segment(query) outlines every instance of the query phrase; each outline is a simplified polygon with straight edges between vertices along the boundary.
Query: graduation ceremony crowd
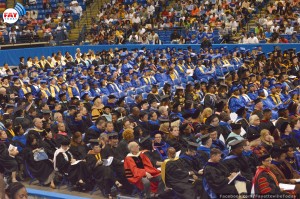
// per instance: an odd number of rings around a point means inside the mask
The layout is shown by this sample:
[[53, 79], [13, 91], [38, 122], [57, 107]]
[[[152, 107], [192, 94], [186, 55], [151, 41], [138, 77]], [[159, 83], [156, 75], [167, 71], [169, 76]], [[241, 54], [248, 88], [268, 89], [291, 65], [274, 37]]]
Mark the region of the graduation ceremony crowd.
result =
[[[276, 46], [272, 52], [263, 52], [261, 45], [250, 49], [239, 47], [229, 50], [225, 47], [193, 50], [190, 46], [184, 49], [168, 48], [160, 48], [150, 50], [145, 47], [129, 50], [125, 48], [83, 52], [78, 48], [73, 56], [68, 52], [59, 52], [40, 57], [28, 58], [21, 57], [19, 68], [10, 68], [6, 63], [1, 70], [0, 103], [0, 173], [11, 183], [36, 179], [40, 184], [54, 189], [65, 183], [69, 188], [81, 191], [91, 191], [99, 188], [105, 197], [112, 198], [118, 193], [130, 196], [136, 194], [145, 198], [242, 198], [249, 197], [252, 192], [256, 197], [295, 198], [299, 196], [300, 142], [299, 81], [300, 76], [299, 53], [294, 49], [282, 50]], [[296, 185], [293, 190], [284, 190], [280, 183]]]

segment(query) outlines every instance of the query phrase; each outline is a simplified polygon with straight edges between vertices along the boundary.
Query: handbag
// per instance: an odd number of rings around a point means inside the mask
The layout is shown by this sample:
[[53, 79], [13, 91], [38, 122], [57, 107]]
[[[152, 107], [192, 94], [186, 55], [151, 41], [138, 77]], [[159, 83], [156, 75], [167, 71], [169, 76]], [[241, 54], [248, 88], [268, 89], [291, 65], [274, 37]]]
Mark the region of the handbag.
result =
[[34, 154], [34, 160], [36, 161], [40, 161], [48, 159], [48, 156], [44, 150], [45, 149], [42, 149], [36, 152], [34, 152], [33, 156]]

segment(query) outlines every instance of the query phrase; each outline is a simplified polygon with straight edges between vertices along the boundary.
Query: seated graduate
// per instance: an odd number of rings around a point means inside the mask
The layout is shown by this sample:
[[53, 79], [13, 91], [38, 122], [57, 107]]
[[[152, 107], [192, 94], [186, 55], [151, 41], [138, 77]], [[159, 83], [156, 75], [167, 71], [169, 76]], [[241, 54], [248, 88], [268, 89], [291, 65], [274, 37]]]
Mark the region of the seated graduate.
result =
[[[264, 154], [266, 155], [262, 155], [259, 159], [261, 163], [259, 167], [257, 168], [256, 173], [253, 179], [254, 189], [254, 194], [263, 195], [278, 194], [282, 194], [278, 181], [275, 175], [271, 172], [270, 167], [272, 159], [270, 155], [268, 154]], [[253, 189], [252, 192], [253, 194]]]
[[133, 186], [130, 184], [129, 183], [125, 176], [124, 167], [123, 158], [119, 152], [118, 147], [119, 142], [118, 137], [118, 133], [110, 133], [108, 136], [108, 143], [104, 145], [106, 146], [103, 148], [102, 148], [100, 152], [103, 159], [108, 159], [109, 157], [113, 157], [113, 160], [111, 166], [112, 169], [115, 173], [117, 179], [122, 185], [121, 189], [118, 189], [123, 193], [131, 194], [133, 189]]
[[203, 180], [205, 181], [212, 191], [214, 193], [208, 193], [209, 195], [214, 194], [214, 198], [219, 195], [223, 194], [224, 195], [236, 195], [236, 196], [240, 193], [245, 193], [246, 191], [246, 185], [242, 182], [235, 180], [232, 183], [228, 184], [237, 174], [236, 172], [230, 173], [228, 170], [222, 163], [220, 163], [222, 153], [223, 152], [218, 149], [212, 148], [210, 154], [210, 158], [207, 163], [205, 167], [203, 172], [204, 178]]
[[4, 171], [7, 173], [11, 173], [11, 181], [13, 182], [17, 182], [16, 176], [17, 178], [18, 163], [16, 159], [16, 157], [19, 153], [19, 151], [15, 148], [9, 149], [11, 142], [8, 140], [6, 132], [4, 130], [0, 130], [0, 161], [3, 167], [4, 167]]
[[145, 137], [141, 139], [140, 139], [139, 143], [141, 152], [145, 154], [150, 160], [152, 165], [157, 168], [160, 167], [163, 161], [158, 151], [157, 150], [153, 150], [153, 140], [151, 140], [150, 135], [149, 135]]
[[210, 134], [210, 138], [212, 138], [212, 144], [211, 148], [216, 148], [220, 149], [223, 153], [224, 157], [225, 157], [229, 154], [229, 150], [228, 149], [222, 140], [218, 139], [218, 135], [217, 128], [215, 127], [210, 127], [208, 130], [208, 131]]
[[23, 151], [24, 160], [26, 161], [27, 167], [32, 176], [37, 179], [42, 183], [45, 184], [49, 184], [50, 182], [50, 187], [54, 189], [55, 189], [54, 179], [55, 175], [55, 171], [54, 170], [52, 161], [50, 161], [45, 150], [46, 149], [41, 148], [41, 144], [38, 141], [38, 140], [33, 133], [27, 136], [26, 148]]
[[161, 167], [162, 179], [165, 184], [166, 188], [171, 188], [175, 194], [178, 198], [187, 199], [195, 199], [196, 197], [196, 191], [195, 186], [190, 179], [192, 179], [195, 174], [193, 171], [189, 171], [176, 157], [176, 151], [173, 147], [169, 147], [167, 151], [168, 157], [163, 163]]
[[49, 159], [53, 160], [53, 157], [55, 152], [58, 148], [56, 141], [53, 139], [53, 135], [51, 131], [48, 131], [48, 133], [45, 129], [45, 131], [40, 133], [42, 137], [41, 145], [45, 150], [45, 151], [47, 154], [49, 158]]
[[[247, 185], [248, 193], [250, 193], [251, 189], [251, 183], [254, 173], [252, 173], [252, 171], [248, 161], [248, 159], [243, 156], [244, 147], [246, 146], [246, 140], [234, 140], [236, 141], [232, 141], [229, 145], [231, 146], [231, 150], [229, 154], [222, 162], [223, 165], [226, 166], [229, 172], [241, 172], [241, 175], [247, 179]], [[259, 134], [254, 136], [258, 136], [259, 138]]]
[[135, 142], [131, 142], [128, 144], [128, 148], [130, 152], [126, 157], [124, 160], [124, 164], [125, 174], [129, 182], [137, 186], [139, 189], [144, 191], [146, 195], [146, 199], [151, 197], [151, 192], [154, 193], [160, 194], [164, 191], [164, 186], [161, 180], [161, 178], [160, 171], [155, 168], [152, 164], [150, 160], [145, 154], [140, 152], [139, 149], [139, 145]]
[[288, 149], [288, 145], [283, 148], [274, 147], [271, 151], [271, 155], [272, 159], [270, 167], [271, 172], [275, 175], [279, 183], [292, 184], [296, 184], [295, 191], [298, 195], [300, 192], [300, 185], [295, 183], [297, 183], [296, 180], [300, 178], [300, 176], [297, 171], [294, 170], [290, 163], [286, 160]]
[[90, 142], [92, 149], [88, 153], [86, 157], [86, 163], [90, 176], [94, 176], [93, 177], [98, 184], [103, 187], [103, 194], [108, 198], [112, 198], [111, 193], [111, 189], [115, 184], [118, 188], [122, 186], [116, 179], [114, 175], [113, 171], [110, 166], [111, 165], [105, 165], [100, 153], [102, 146], [99, 141], [98, 139], [92, 139], [88, 142]]
[[70, 147], [70, 151], [76, 160], [81, 160], [85, 159], [88, 151], [87, 147], [83, 141], [82, 140], [82, 136], [81, 132], [77, 131], [78, 132], [75, 132], [71, 139]]
[[181, 154], [179, 157], [178, 162], [180, 162], [183, 168], [185, 168], [190, 171], [191, 171], [193, 175], [192, 176], [195, 182], [193, 183], [196, 188], [197, 194], [197, 196], [199, 196], [202, 198], [207, 198], [207, 195], [203, 189], [202, 177], [203, 173], [203, 169], [206, 162], [205, 159], [201, 158], [203, 157], [197, 153], [198, 144], [193, 142], [188, 142], [188, 146], [186, 152], [182, 153]]
[[61, 143], [61, 147], [55, 151], [53, 162], [54, 162], [54, 169], [67, 176], [70, 181], [73, 185], [76, 184], [79, 188], [83, 190], [86, 189], [86, 186], [89, 176], [88, 170], [85, 162], [83, 161], [74, 159], [72, 154], [69, 150], [70, 140], [68, 139], [63, 139]]
[[153, 143], [153, 149], [157, 151], [157, 153], [158, 151], [160, 155], [162, 159], [163, 160], [164, 160], [168, 158], [167, 153], [167, 149], [169, 148], [169, 144], [164, 141], [163, 139], [163, 135], [164, 133], [160, 131], [155, 131], [151, 133], [152, 137], [154, 138]]

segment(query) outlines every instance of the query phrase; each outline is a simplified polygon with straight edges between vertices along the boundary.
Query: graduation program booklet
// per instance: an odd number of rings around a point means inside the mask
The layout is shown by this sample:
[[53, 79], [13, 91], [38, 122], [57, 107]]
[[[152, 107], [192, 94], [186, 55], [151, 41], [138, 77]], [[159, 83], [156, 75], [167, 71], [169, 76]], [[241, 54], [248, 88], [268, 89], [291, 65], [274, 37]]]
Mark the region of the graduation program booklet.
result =
[[110, 166], [113, 160], [113, 157], [111, 156], [107, 159], [103, 159], [102, 162], [103, 160], [103, 165], [106, 166]]
[[230, 184], [232, 182], [241, 174], [240, 171], [227, 183]]
[[71, 164], [71, 165], [75, 165], [82, 161], [83, 160], [78, 160], [72, 163]]
[[287, 191], [294, 190], [296, 185], [292, 184], [289, 184], [279, 183], [279, 187], [284, 190]]

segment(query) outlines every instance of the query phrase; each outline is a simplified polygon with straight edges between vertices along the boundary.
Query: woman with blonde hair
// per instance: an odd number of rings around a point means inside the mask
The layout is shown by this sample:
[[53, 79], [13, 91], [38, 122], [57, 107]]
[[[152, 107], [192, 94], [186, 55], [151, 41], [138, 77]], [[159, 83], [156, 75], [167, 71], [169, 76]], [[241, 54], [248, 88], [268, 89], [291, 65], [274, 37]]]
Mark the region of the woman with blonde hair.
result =
[[211, 116], [213, 112], [211, 108], [205, 108], [199, 118], [199, 122], [203, 124], [205, 123], [207, 118]]
[[264, 129], [262, 130], [261, 130], [260, 134], [260, 138], [263, 146], [269, 151], [273, 146], [274, 141], [274, 137], [272, 136], [271, 135], [269, 130], [265, 129]]
[[93, 99], [93, 103], [94, 103], [92, 107], [92, 121], [95, 122], [103, 113], [104, 104], [103, 104], [101, 99], [98, 95], [98, 97], [96, 97]]

